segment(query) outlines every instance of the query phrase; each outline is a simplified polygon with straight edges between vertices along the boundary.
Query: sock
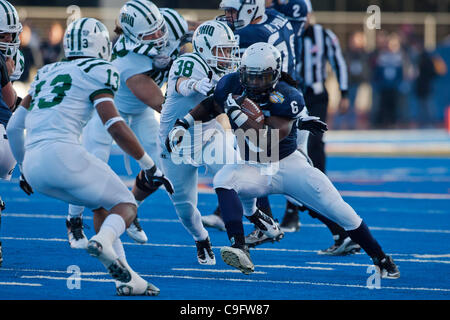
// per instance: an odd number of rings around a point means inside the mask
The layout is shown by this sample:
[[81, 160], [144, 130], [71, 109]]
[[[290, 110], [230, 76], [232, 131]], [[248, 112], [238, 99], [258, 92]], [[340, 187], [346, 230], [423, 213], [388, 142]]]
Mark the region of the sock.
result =
[[107, 237], [111, 242], [112, 243], [118, 238], [125, 232], [125, 226], [126, 228], [125, 222], [121, 216], [117, 214], [111, 213], [106, 218], [101, 226], [100, 230], [98, 234], [98, 235], [103, 237]]
[[221, 188], [218, 188], [215, 190], [218, 197], [221, 214], [226, 227], [228, 236], [231, 241], [234, 237], [234, 242], [240, 243], [242, 238], [244, 238], [244, 242], [245, 244], [244, 230], [242, 221], [243, 213], [243, 209], [242, 204], [235, 190], [229, 190]]
[[298, 206], [289, 201], [286, 201], [286, 211], [293, 211], [298, 213]]
[[68, 214], [67, 218], [70, 220], [72, 218], [81, 217], [84, 211], [84, 207], [82, 206], [80, 206], [69, 204], [68, 210]]
[[269, 200], [267, 196], [263, 197], [257, 198], [257, 202], [256, 205], [258, 209], [259, 209], [267, 215], [272, 218], [273, 218], [272, 212]]
[[334, 236], [339, 236], [339, 239], [343, 239], [347, 237], [348, 236], [347, 232], [343, 228], [333, 221], [320, 214], [319, 213], [312, 210], [309, 210], [309, 212], [310, 216], [319, 220], [326, 225], [332, 234], [334, 239]]
[[122, 242], [121, 242], [120, 238], [117, 238], [113, 243], [112, 245], [115, 252], [120, 259], [126, 261], [126, 257]]
[[381, 260], [386, 256], [378, 242], [374, 239], [364, 221], [362, 221], [360, 226], [354, 230], [348, 230], [347, 232], [350, 237], [354, 242], [358, 243], [371, 258], [377, 258]]

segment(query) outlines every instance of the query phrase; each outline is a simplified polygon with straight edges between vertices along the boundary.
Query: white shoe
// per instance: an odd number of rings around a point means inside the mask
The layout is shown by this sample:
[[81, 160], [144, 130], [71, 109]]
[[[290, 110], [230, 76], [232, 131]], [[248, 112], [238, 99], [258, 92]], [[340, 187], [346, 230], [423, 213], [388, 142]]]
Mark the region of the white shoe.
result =
[[205, 228], [206, 227], [210, 227], [218, 229], [222, 231], [226, 231], [225, 225], [221, 217], [214, 214], [209, 215], [203, 216], [202, 217], [202, 222]]
[[197, 252], [197, 256], [199, 264], [204, 265], [215, 265], [216, 261], [215, 256], [212, 250], [212, 246], [209, 238], [208, 236], [205, 240], [201, 241], [196, 241]]
[[127, 235], [135, 241], [142, 244], [143, 243], [147, 243], [148, 239], [145, 232], [142, 228], [139, 221], [137, 215], [135, 219], [131, 224], [130, 227], [126, 229]]
[[125, 282], [115, 281], [117, 295], [122, 296], [135, 296], [139, 295], [150, 296], [156, 296], [160, 294], [160, 289], [145, 280], [140, 276], [133, 270], [131, 268], [127, 263], [119, 259], [122, 264], [127, 267], [131, 275], [131, 281]]
[[244, 248], [226, 247], [221, 247], [221, 256], [224, 262], [229, 265], [238, 269], [243, 273], [247, 275], [252, 273], [254, 270], [254, 266], [252, 262], [249, 254], [248, 249]]
[[119, 260], [117, 255], [114, 250], [111, 243], [101, 238], [98, 233], [90, 239], [87, 246], [87, 250], [90, 255], [98, 258], [100, 262], [104, 265], [109, 272], [113, 279], [122, 282], [126, 283], [131, 280], [131, 276], [130, 272], [124, 264]]
[[74, 218], [66, 219], [66, 224], [68, 236], [69, 243], [71, 248], [76, 249], [87, 249], [88, 241], [88, 240], [83, 231], [83, 225], [82, 218], [80, 217], [76, 217]]

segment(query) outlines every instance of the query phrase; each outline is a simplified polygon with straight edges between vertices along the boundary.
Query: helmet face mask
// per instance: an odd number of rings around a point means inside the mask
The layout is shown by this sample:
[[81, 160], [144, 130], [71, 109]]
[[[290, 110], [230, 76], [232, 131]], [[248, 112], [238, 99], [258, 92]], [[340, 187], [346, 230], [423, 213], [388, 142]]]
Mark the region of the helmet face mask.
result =
[[245, 27], [251, 23], [255, 18], [262, 17], [265, 11], [265, 0], [223, 0], [220, 4], [220, 9], [224, 10], [225, 14], [216, 18], [218, 20], [224, 22], [228, 24], [232, 30], [239, 29]]
[[146, 0], [134, 1], [136, 0], [130, 0], [121, 8], [117, 24], [122, 30], [124, 35], [133, 42], [139, 45], [141, 44], [152, 45], [158, 50], [160, 50], [168, 44], [169, 35], [165, 20], [157, 6], [150, 1]]
[[13, 57], [16, 53], [20, 45], [20, 41], [19, 36], [22, 31], [22, 25], [19, 20], [19, 17], [15, 8], [8, 1], [4, 0], [0, 0], [0, 50], [5, 56], [9, 57]]
[[192, 42], [193, 43], [194, 51], [200, 55], [207, 63], [211, 67], [219, 74], [221, 75], [237, 71], [240, 62], [239, 51], [239, 47], [232, 31], [227, 25], [221, 22], [212, 20], [213, 21], [206, 21], [197, 28], [194, 34]]
[[83, 57], [89, 57], [100, 58], [109, 61], [111, 58], [112, 46], [107, 29], [101, 22], [93, 18], [82, 18], [73, 22], [67, 27], [64, 38], [64, 50], [66, 58]]
[[247, 96], [251, 99], [257, 102], [262, 102], [266, 100], [277, 84], [281, 76], [281, 54], [276, 48], [269, 44], [265, 43], [257, 43], [247, 48], [242, 58], [240, 70], [240, 80], [242, 85], [245, 89]]

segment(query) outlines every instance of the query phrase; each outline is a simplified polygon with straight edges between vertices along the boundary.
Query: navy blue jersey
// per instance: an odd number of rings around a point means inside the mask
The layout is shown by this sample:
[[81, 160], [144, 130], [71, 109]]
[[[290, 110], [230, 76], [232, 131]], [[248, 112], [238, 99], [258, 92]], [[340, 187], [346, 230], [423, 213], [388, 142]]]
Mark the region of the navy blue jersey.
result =
[[[12, 113], [10, 109], [4, 101], [0, 89], [0, 123], [4, 125], [5, 129], [8, 122], [12, 115]], [[9, 76], [7, 70], [5, 57], [4, 55], [0, 53], [0, 84], [2, 89], [6, 84], [10, 82]]]
[[234, 33], [239, 44], [241, 53], [250, 46], [256, 43], [261, 42], [269, 43], [277, 48], [281, 53], [283, 61], [282, 71], [289, 73], [293, 78], [295, 75], [295, 46], [294, 41], [295, 39], [293, 27], [285, 17], [274, 9], [267, 9], [266, 14], [267, 18], [265, 22], [258, 24], [250, 24], [243, 28], [234, 30]]
[[[286, 82], [280, 81], [270, 95], [269, 101], [265, 104], [260, 104], [261, 109], [265, 117], [276, 116], [294, 120], [299, 119], [301, 112], [305, 106], [304, 98], [302, 93], [294, 87], [287, 84]], [[239, 73], [235, 72], [224, 76], [218, 83], [215, 89], [214, 96], [214, 100], [223, 110], [225, 102], [229, 94], [238, 95], [245, 94], [245, 90], [240, 81]], [[282, 140], [279, 145], [279, 161], [293, 153], [297, 148], [297, 128], [294, 124], [289, 135]]]
[[308, 10], [305, 0], [274, 0], [270, 8], [274, 9], [284, 15], [289, 21], [293, 27], [296, 38], [300, 37], [302, 35], [305, 23], [307, 18]]

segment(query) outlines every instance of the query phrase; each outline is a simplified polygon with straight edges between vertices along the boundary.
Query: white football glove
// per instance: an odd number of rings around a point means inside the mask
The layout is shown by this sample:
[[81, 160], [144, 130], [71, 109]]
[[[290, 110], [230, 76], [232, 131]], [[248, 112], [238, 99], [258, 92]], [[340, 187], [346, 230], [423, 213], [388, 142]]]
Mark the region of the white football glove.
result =
[[215, 85], [215, 83], [208, 78], [204, 78], [200, 80], [194, 85], [194, 88], [195, 90], [203, 95], [208, 96], [210, 92], [214, 89]]
[[234, 98], [233, 99], [232, 94], [231, 92], [228, 96], [226, 101], [224, 105], [224, 109], [225, 113], [228, 113], [229, 110], [233, 108], [236, 108], [241, 109], [241, 108]]

